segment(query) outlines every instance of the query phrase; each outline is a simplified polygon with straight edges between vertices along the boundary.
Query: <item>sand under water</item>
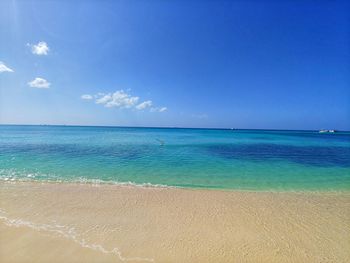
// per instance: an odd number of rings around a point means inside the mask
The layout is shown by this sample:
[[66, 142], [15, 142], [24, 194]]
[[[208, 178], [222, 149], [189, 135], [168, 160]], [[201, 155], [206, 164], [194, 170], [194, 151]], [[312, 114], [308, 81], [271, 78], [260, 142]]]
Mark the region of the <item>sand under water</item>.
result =
[[200, 190], [91, 184], [20, 182], [0, 182], [0, 262], [271, 262], [350, 262], [350, 192], [265, 192]]

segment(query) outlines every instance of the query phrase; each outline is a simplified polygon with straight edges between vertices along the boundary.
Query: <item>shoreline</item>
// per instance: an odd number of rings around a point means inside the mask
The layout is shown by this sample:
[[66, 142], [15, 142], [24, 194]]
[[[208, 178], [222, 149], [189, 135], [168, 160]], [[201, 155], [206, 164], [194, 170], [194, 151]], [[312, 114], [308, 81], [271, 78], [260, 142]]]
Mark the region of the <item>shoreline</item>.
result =
[[284, 192], [227, 190], [151, 187], [140, 187], [128, 185], [75, 183], [0, 181], [0, 258], [5, 262], [78, 262], [82, 260], [92, 262], [269, 262], [350, 262], [350, 199], [350, 192], [345, 191], [315, 192]]
[[109, 181], [105, 181], [98, 179], [74, 180], [68, 181], [70, 180], [39, 180], [31, 178], [11, 179], [4, 179], [0, 178], [0, 183], [10, 183], [14, 184], [18, 183], [49, 184], [63, 184], [80, 185], [105, 186], [128, 187], [134, 188], [159, 189], [174, 189], [200, 191], [219, 191], [228, 192], [269, 193], [282, 193], [321, 194], [350, 194], [350, 189], [320, 189], [316, 190], [312, 189], [296, 189], [292, 188], [280, 189], [253, 189], [235, 188], [231, 188], [201, 187], [189, 187], [173, 185], [156, 184], [148, 183], [125, 182]]

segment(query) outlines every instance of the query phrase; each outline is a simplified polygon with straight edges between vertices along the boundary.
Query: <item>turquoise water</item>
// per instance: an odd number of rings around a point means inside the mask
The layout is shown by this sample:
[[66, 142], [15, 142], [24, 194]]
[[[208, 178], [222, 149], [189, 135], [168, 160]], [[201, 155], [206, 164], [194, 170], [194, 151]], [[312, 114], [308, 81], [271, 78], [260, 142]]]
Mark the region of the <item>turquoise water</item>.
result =
[[0, 180], [36, 180], [105, 182], [162, 185], [182, 187], [199, 188], [266, 190], [350, 190], [350, 133], [320, 134], [316, 131], [228, 130], [202, 129], [129, 128], [111, 127], [35, 126], [20, 126], [0, 125]]

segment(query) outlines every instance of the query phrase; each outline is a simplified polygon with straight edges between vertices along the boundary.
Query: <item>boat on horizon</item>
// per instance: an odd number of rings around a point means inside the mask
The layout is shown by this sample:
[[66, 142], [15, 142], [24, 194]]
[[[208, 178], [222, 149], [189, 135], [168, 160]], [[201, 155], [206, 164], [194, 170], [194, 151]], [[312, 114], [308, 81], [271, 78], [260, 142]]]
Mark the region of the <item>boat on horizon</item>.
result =
[[320, 133], [334, 133], [337, 131], [335, 130], [331, 130], [323, 129], [318, 132]]

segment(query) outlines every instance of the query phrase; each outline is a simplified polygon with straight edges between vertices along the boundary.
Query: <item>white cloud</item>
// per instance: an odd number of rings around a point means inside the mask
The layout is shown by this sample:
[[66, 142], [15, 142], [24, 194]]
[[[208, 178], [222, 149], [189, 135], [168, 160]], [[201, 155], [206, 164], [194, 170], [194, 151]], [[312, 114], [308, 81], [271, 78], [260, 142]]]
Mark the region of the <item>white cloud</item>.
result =
[[50, 87], [51, 83], [50, 83], [46, 80], [42, 78], [41, 78], [38, 77], [33, 80], [29, 82], [28, 83], [29, 86], [35, 88], [37, 88], [46, 89]]
[[136, 109], [141, 110], [146, 109], [144, 108], [151, 107], [152, 105], [152, 101], [148, 100], [149, 101], [145, 101], [141, 103], [136, 106]]
[[100, 93], [95, 97], [97, 97], [96, 102], [98, 104], [102, 104], [106, 107], [128, 108], [130, 108], [134, 107], [138, 102], [139, 98], [139, 97], [128, 95], [125, 91], [121, 90], [120, 90], [113, 93], [103, 94], [105, 93]]
[[150, 111], [153, 112], [165, 112], [167, 109], [167, 107], [153, 107], [155, 108], [151, 108]]
[[113, 107], [123, 109], [123, 108], [139, 110], [143, 110], [149, 108], [149, 112], [163, 112], [168, 109], [165, 107], [152, 107], [153, 103], [150, 99], [139, 103], [139, 96], [133, 96], [129, 94], [123, 90], [119, 90], [113, 93], [102, 93], [100, 92], [95, 95], [85, 94], [81, 96], [81, 99], [90, 100], [95, 99], [95, 104], [100, 104], [106, 107], [111, 108]]
[[0, 63], [0, 73], [5, 72], [14, 72], [11, 68], [7, 67], [1, 60]]
[[96, 100], [96, 104], [105, 104], [109, 101], [112, 100], [112, 97], [110, 93], [109, 94], [99, 93], [96, 96], [95, 94]]
[[88, 94], [85, 94], [81, 96], [81, 99], [86, 100], [92, 100], [93, 98], [93, 96]]
[[31, 47], [31, 49], [32, 53], [36, 55], [47, 55], [50, 49], [49, 48], [46, 42], [42, 41], [39, 42], [39, 43], [35, 45], [36, 44], [28, 44], [26, 45]]

